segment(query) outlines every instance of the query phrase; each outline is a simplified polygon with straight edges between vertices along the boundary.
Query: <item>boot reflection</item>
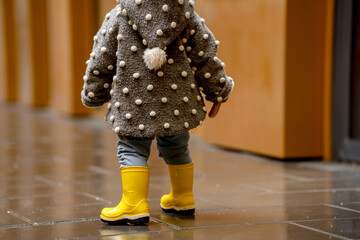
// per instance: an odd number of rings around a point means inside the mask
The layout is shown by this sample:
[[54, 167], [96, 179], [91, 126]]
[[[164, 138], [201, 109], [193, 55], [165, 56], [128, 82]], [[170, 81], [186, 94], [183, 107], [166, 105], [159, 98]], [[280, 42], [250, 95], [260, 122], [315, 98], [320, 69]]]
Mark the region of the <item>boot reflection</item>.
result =
[[195, 219], [195, 215], [178, 214], [174, 213], [161, 213], [160, 218], [161, 221], [173, 224], [179, 226], [180, 226], [193, 227], [193, 223]]
[[[163, 222], [169, 223], [173, 225], [187, 227], [193, 227], [194, 225], [195, 215], [184, 215], [168, 213], [162, 213], [160, 216], [160, 220]], [[179, 239], [184, 240], [193, 240], [194, 238], [194, 234], [192, 228], [188, 230], [172, 231], [170, 232], [172, 240], [177, 240]]]
[[174, 231], [171, 232], [171, 239], [174, 240], [180, 240], [178, 239], [185, 240], [193, 240], [194, 238], [193, 230], [191, 228], [190, 230]]
[[131, 226], [116, 226], [106, 225], [108, 226], [104, 226], [99, 230], [101, 235], [101, 236], [105, 237], [106, 235], [106, 239], [115, 240], [148, 240], [149, 238], [148, 234], [149, 228], [148, 226], [135, 226], [137, 227]]

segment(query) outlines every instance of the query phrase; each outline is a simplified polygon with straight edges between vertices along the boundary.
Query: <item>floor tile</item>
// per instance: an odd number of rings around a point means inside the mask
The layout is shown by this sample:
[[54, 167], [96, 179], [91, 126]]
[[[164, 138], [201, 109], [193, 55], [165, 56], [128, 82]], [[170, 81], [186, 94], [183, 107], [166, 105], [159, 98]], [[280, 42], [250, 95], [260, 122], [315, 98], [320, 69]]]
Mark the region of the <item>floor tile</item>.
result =
[[2, 231], [3, 232], [8, 231], [3, 229], [5, 228], [12, 227], [12, 226], [17, 225], [28, 225], [28, 223], [23, 220], [13, 216], [7, 213], [7, 211], [1, 211], [0, 214], [0, 236]]
[[49, 183], [39, 183], [41, 184], [22, 186], [10, 187], [6, 187], [0, 188], [0, 200], [5, 199], [12, 199], [17, 197], [26, 196], [45, 194], [57, 192], [58, 188], [57, 186], [48, 184]]
[[0, 189], [6, 189], [24, 186], [45, 184], [39, 179], [35, 177], [37, 176], [29, 176], [25, 177], [16, 177], [0, 178]]
[[98, 218], [103, 207], [105, 207], [105, 204], [86, 204], [88, 205], [74, 206], [50, 207], [27, 209], [13, 210], [12, 212], [17, 215], [25, 218], [30, 220], [32, 224], [42, 224], [48, 222], [57, 222], [73, 220], [87, 218]]
[[84, 193], [61, 193], [63, 194], [41, 195], [35, 196], [37, 195], [22, 198], [5, 200], [0, 200], [0, 211], [6, 211], [10, 210], [18, 212], [23, 210], [34, 209], [40, 209], [44, 207], [56, 207], [72, 205], [83, 205], [87, 204], [96, 203], [100, 204], [106, 202], [102, 199], [98, 199], [94, 196]]
[[360, 179], [342, 180], [336, 180], [332, 179], [334, 180], [322, 181], [303, 182], [291, 180], [279, 180], [263, 182], [258, 182], [248, 183], [248, 186], [252, 186], [257, 188], [276, 192], [281, 191], [281, 192], [301, 190], [312, 190], [335, 189], [360, 189]]
[[[293, 240], [300, 239], [315, 240], [330, 239], [327, 235], [311, 231], [306, 229], [302, 229], [295, 226], [279, 223], [281, 224], [272, 224], [256, 225], [246, 226], [230, 227], [207, 229], [199, 229], [193, 230], [194, 239], [200, 240], [213, 239], [224, 239], [228, 240], [233, 239], [256, 239], [279, 240]], [[337, 238], [330, 238], [335, 239]]]
[[358, 202], [340, 202], [339, 204], [339, 202], [332, 204], [328, 205], [339, 209], [346, 209], [350, 211], [359, 212], [360, 214], [360, 201]]
[[[71, 173], [72, 174], [51, 175], [43, 175], [41, 176], [44, 181], [49, 180], [47, 181], [55, 182], [61, 185], [72, 184], [84, 183], [84, 182], [97, 180], [97, 181], [101, 180], [105, 181], [106, 180], [115, 180], [121, 181], [121, 176], [119, 172], [119, 174], [115, 174], [115, 173], [109, 170], [103, 169], [99, 167], [95, 168], [95, 166], [90, 166], [89, 169], [94, 169], [96, 170], [94, 171], [88, 171]], [[95, 172], [96, 171], [104, 171], [104, 173], [102, 174]]]
[[34, 227], [28, 227], [16, 228], [4, 230], [0, 230], [1, 237], [4, 239], [61, 239], [84, 238], [93, 237], [93, 239], [98, 239], [101, 237], [110, 235], [110, 236], [122, 234], [122, 235], [139, 233], [142, 235], [146, 235], [150, 232], [154, 232], [169, 231], [170, 229], [163, 225], [156, 223], [152, 222], [147, 226], [111, 226], [103, 224], [100, 220], [91, 220], [93, 221], [73, 222], [68, 222], [50, 225], [45, 225]]
[[335, 237], [331, 237], [325, 234], [320, 233], [290, 225], [284, 224], [265, 224], [263, 225], [239, 226], [213, 228], [197, 229], [192, 229], [176, 231], [150, 232], [146, 234], [136, 234], [116, 236], [112, 236], [101, 238], [109, 240], [111, 239], [124, 240], [133, 239], [146, 240], [150, 239], [165, 240], [214, 240], [220, 239], [224, 240], [243, 239], [255, 239], [278, 240], [296, 240], [300, 239], [315, 240], [319, 240], [338, 239]]
[[343, 174], [347, 173], [347, 175], [351, 174], [352, 175], [357, 174], [355, 175], [359, 176], [360, 172], [358, 168], [353, 166], [349, 164], [345, 164], [333, 162], [301, 162], [296, 165], [302, 168], [306, 168], [311, 169], [325, 171], [337, 173], [343, 173]]
[[335, 220], [319, 221], [315, 221], [298, 223], [298, 224], [316, 229], [318, 229], [322, 231], [334, 234], [351, 239], [360, 239], [360, 217], [359, 219], [343, 220]]
[[325, 192], [313, 191], [306, 191], [302, 192], [294, 191], [296, 192], [274, 193], [254, 193], [254, 194], [238, 192], [232, 192], [231, 197], [225, 197], [217, 195], [209, 195], [203, 196], [209, 199], [222, 203], [231, 207], [250, 207], [273, 206], [277, 206], [284, 205], [288, 206], [320, 204], [326, 203], [331, 204], [339, 204], [349, 202], [353, 202], [360, 201], [360, 192], [356, 191], [334, 191], [330, 190]]
[[299, 206], [287, 207], [281, 206], [250, 208], [242, 208], [227, 210], [210, 211], [200, 212], [193, 217], [184, 217], [171, 214], [164, 214], [164, 213], [152, 216], [160, 220], [183, 228], [192, 227], [202, 227], [217, 226], [237, 224], [261, 223], [265, 223], [289, 221], [293, 221], [321, 219], [360, 218], [360, 213], [357, 213], [339, 209], [334, 209], [330, 207], [319, 205], [321, 206]]

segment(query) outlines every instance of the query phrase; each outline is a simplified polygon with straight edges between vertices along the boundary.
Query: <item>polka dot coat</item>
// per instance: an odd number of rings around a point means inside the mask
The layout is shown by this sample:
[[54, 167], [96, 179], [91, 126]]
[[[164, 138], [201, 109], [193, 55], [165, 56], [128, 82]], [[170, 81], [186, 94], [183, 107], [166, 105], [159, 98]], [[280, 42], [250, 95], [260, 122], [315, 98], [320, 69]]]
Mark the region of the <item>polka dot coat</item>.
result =
[[94, 38], [94, 45], [88, 61], [81, 98], [84, 105], [90, 107], [98, 107], [108, 102], [106, 120], [114, 132], [121, 136], [148, 137], [174, 135], [184, 132], [201, 125], [206, 115], [207, 110], [204, 104], [203, 97], [212, 102], [220, 102], [228, 98], [234, 86], [233, 80], [225, 75], [224, 64], [217, 56], [217, 47], [219, 43], [205, 24], [205, 20], [199, 17], [194, 11], [194, 0], [120, 0], [115, 8], [107, 14], [100, 29]]

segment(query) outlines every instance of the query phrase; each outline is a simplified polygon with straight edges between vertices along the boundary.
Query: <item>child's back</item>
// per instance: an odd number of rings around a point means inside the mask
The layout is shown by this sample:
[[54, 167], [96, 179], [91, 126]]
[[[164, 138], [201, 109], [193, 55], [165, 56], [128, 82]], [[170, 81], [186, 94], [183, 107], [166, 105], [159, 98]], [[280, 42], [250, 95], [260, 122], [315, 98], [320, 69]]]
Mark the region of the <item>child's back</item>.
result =
[[194, 2], [190, 0], [122, 0], [106, 17], [102, 26], [94, 39], [94, 45], [84, 78], [85, 82], [82, 97], [83, 104], [89, 107], [98, 107], [109, 101], [106, 119], [111, 128], [119, 136], [118, 149], [123, 181], [123, 198], [116, 208], [104, 208], [101, 214], [102, 221], [109, 223], [143, 224], [149, 222], [149, 210], [147, 202], [149, 179], [149, 170], [147, 164], [152, 139], [156, 136], [160, 156], [168, 163], [172, 189], [170, 194], [163, 196], [160, 205], [164, 211], [186, 214], [194, 214], [195, 206], [192, 190], [193, 184], [193, 164], [188, 150], [189, 130], [202, 124], [207, 111], [203, 101], [203, 93], [210, 102], [222, 102], [227, 99], [234, 86], [233, 80], [225, 74], [224, 65], [217, 56], [217, 47], [219, 43], [205, 25], [205, 21], [194, 12]]

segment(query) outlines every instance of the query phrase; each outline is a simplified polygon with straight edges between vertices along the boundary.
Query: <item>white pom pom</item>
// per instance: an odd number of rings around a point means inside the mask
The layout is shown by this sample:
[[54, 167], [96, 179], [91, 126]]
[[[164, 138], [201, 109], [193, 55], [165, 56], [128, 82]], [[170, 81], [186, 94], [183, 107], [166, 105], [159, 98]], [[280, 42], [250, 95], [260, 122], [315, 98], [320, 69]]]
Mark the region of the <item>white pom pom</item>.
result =
[[152, 19], [152, 15], [151, 14], [147, 14], [145, 18], [148, 22], [149, 21]]
[[146, 65], [150, 70], [157, 70], [161, 68], [162, 66], [166, 61], [166, 52], [157, 47], [150, 49], [149, 48], [145, 50], [143, 58]]

